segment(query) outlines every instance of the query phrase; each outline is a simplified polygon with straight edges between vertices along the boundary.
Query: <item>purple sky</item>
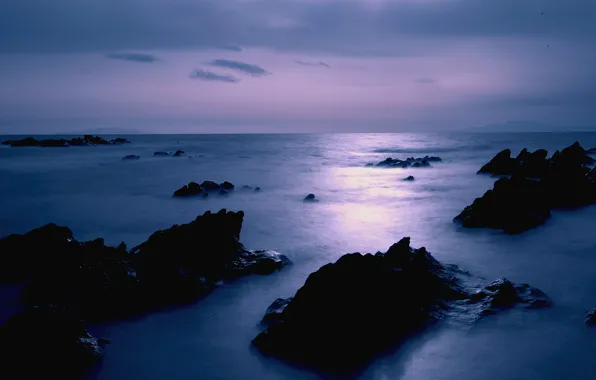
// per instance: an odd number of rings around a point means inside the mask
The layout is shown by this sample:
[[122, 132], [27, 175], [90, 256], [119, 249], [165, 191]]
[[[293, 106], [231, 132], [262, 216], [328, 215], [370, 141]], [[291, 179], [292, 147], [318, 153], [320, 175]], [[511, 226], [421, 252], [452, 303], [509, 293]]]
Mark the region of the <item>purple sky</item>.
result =
[[142, 0], [9, 0], [0, 2], [0, 133], [73, 131], [91, 127], [135, 128], [150, 132], [400, 131], [459, 129], [516, 120], [562, 125], [596, 125], [596, 1], [590, 0]]

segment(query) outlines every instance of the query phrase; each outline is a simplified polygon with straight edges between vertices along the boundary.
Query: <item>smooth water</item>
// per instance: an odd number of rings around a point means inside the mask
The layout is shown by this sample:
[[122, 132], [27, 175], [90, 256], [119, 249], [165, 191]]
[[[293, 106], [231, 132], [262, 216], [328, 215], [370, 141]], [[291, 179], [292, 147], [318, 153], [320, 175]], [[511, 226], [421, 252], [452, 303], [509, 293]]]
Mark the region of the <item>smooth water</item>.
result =
[[[400, 346], [394, 353], [380, 358], [353, 378], [371, 379], [593, 379], [596, 372], [596, 330], [583, 325], [584, 312], [596, 305], [596, 207], [556, 212], [546, 225], [518, 236], [509, 236], [497, 231], [462, 229], [452, 222], [454, 216], [493, 185], [494, 179], [474, 173], [500, 149], [545, 148], [552, 152], [579, 140], [585, 148], [596, 147], [596, 134], [339, 134], [299, 135], [172, 135], [130, 136], [133, 145], [57, 148], [0, 148], [0, 236], [24, 232], [50, 222], [70, 226], [79, 241], [103, 236], [113, 246], [124, 241], [131, 247], [145, 240], [154, 231], [190, 221], [207, 210], [245, 210], [241, 241], [249, 248], [278, 250], [293, 260], [293, 265], [271, 276], [250, 276], [225, 285], [195, 304], [112, 324], [91, 327], [95, 334], [111, 339], [99, 368], [89, 378], [105, 380], [132, 379], [318, 379], [323, 375], [298, 369], [259, 354], [250, 345], [266, 308], [275, 298], [293, 295], [310, 273], [348, 252], [382, 252], [403, 236], [411, 236], [413, 247], [425, 246], [441, 262], [457, 264], [488, 281], [503, 276], [517, 282], [526, 282], [545, 291], [556, 305], [550, 310], [504, 312], [468, 327], [445, 323]], [[261, 186], [261, 193], [235, 193], [226, 198], [213, 197], [207, 200], [171, 198], [173, 191], [192, 180], [230, 181], [236, 185]], [[440, 155], [444, 161], [430, 168], [392, 169], [364, 168], [367, 162], [426, 155]], [[0, 288], [2, 319], [18, 309], [14, 288]], [[183, 149], [189, 157], [153, 157], [153, 151]], [[303, 204], [304, 195], [313, 192], [321, 202], [314, 204]], [[139, 161], [125, 161], [120, 158], [133, 153], [142, 156]], [[408, 174], [416, 176], [415, 182], [401, 182]]]

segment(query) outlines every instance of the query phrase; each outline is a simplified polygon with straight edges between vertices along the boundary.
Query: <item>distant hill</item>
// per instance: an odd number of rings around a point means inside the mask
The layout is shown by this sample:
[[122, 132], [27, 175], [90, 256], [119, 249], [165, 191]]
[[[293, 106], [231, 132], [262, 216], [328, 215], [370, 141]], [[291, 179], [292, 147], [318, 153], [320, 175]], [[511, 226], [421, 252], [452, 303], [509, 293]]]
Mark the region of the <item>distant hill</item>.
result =
[[511, 121], [499, 124], [492, 124], [477, 128], [473, 129], [480, 132], [596, 132], [596, 125], [555, 125], [526, 121]]

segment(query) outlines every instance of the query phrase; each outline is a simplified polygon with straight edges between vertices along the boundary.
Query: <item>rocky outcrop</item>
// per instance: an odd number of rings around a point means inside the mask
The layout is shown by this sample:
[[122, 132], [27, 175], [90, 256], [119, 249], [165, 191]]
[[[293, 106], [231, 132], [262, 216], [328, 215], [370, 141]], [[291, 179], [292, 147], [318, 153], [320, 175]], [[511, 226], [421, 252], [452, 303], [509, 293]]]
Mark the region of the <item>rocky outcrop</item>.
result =
[[[229, 193], [234, 191], [235, 187], [231, 182], [225, 181], [223, 183], [219, 184], [213, 181], [203, 181], [200, 185], [196, 182], [191, 182], [175, 191], [173, 195], [175, 197], [182, 197], [197, 196], [206, 197], [208, 193], [216, 193], [223, 196], [228, 195]], [[241, 190], [252, 190], [255, 192], [261, 191], [259, 187], [253, 189], [252, 187], [248, 186], [243, 186]]]
[[547, 158], [548, 152], [544, 149], [539, 149], [533, 153], [524, 148], [516, 158], [511, 158], [511, 149], [506, 149], [500, 152], [489, 162], [482, 167], [478, 172], [496, 175], [514, 175], [532, 178], [543, 178], [562, 165], [567, 166], [583, 166], [594, 162], [594, 159], [587, 155], [587, 151], [580, 146], [579, 141], [560, 151], [556, 151], [551, 158]]
[[[431, 162], [440, 162], [443, 160], [439, 157], [431, 156], [426, 156], [421, 158], [410, 157], [404, 160], [396, 159], [390, 157], [376, 164], [377, 167], [401, 168], [416, 167], [414, 168], [429, 167]], [[376, 166], [373, 164], [367, 164], [367, 166]]]
[[596, 309], [591, 309], [586, 315], [584, 320], [587, 325], [592, 326], [596, 326]]
[[334, 369], [343, 369], [361, 366], [380, 352], [394, 347], [404, 339], [428, 325], [450, 316], [453, 310], [471, 315], [474, 320], [498, 311], [518, 306], [526, 308], [537, 308], [549, 306], [550, 302], [542, 292], [527, 285], [515, 285], [505, 279], [498, 280], [480, 289], [466, 287], [460, 277], [462, 272], [453, 267], [441, 264], [424, 248], [414, 249], [409, 246], [409, 238], [404, 238], [384, 253], [368, 254], [353, 253], [344, 255], [334, 263], [325, 265], [309, 276], [305, 283], [296, 293], [294, 297], [276, 300], [269, 308], [263, 320], [266, 329], [253, 340], [253, 344], [263, 352], [298, 364]]
[[501, 229], [509, 233], [520, 233], [544, 223], [551, 215], [543, 186], [538, 181], [517, 177], [502, 178], [495, 182], [493, 190], [489, 190], [481, 197], [476, 199], [471, 205], [466, 207], [454, 220], [463, 226], [471, 228], [486, 228]]
[[127, 253], [125, 244], [115, 247], [105, 246], [103, 239], [79, 243], [68, 228], [50, 224], [23, 235], [12, 235], [0, 240], [0, 280], [7, 282], [25, 282], [21, 300], [27, 305], [53, 305], [78, 308], [87, 320], [102, 320], [140, 312], [167, 305], [191, 301], [215, 288], [217, 283], [248, 274], [267, 274], [281, 268], [289, 262], [284, 256], [272, 251], [253, 251], [245, 248], [239, 241], [243, 218], [243, 212], [228, 212], [224, 209], [217, 213], [207, 212], [188, 224], [178, 225], [155, 233], [145, 242]]
[[404, 181], [414, 181], [415, 179], [415, 177], [410, 175], [410, 176], [407, 177], [402, 180]]
[[303, 200], [303, 202], [307, 203], [311, 203], [320, 202], [318, 201], [320, 200], [316, 199], [315, 195], [311, 193], [312, 194], [308, 194]]
[[547, 151], [542, 149], [531, 153], [525, 149], [514, 159], [510, 157], [510, 150], [502, 151], [480, 170], [480, 173], [487, 173], [512, 176], [508, 178], [502, 178], [495, 182], [494, 188], [475, 200], [472, 205], [466, 207], [454, 220], [466, 227], [501, 229], [509, 233], [519, 233], [544, 223], [550, 216], [550, 209], [575, 208], [596, 203], [596, 174], [587, 165], [593, 162], [578, 142], [560, 151], [556, 151], [552, 158], [547, 158]]
[[28, 137], [20, 140], [7, 140], [2, 142], [3, 145], [9, 145], [12, 147], [61, 147], [78, 146], [101, 145], [117, 145], [131, 142], [130, 140], [122, 138], [117, 138], [112, 140], [108, 140], [99, 136], [85, 135], [82, 137], [78, 137], [70, 139], [52, 139], [38, 140], [32, 137]]
[[185, 154], [185, 152], [181, 150], [177, 150], [173, 155], [175, 157], [184, 156]]
[[2, 370], [8, 378], [37, 379], [45, 378], [66, 379], [76, 379], [81, 377], [82, 373], [102, 357], [102, 350], [98, 340], [89, 334], [79, 316], [71, 310], [52, 307], [36, 307], [24, 311], [8, 319], [0, 328], [0, 356], [2, 360]]

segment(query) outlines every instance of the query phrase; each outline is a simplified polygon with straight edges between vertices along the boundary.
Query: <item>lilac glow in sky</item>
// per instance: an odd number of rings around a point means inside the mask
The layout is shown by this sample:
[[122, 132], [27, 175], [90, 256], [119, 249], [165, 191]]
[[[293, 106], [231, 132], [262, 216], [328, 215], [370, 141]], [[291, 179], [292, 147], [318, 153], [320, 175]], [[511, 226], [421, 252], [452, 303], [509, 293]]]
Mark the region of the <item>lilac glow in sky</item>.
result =
[[140, 1], [11, 0], [0, 5], [0, 133], [24, 130], [55, 132], [93, 121], [99, 126], [135, 127], [153, 132], [284, 131], [368, 130], [447, 129], [514, 120], [526, 120], [564, 124], [596, 124], [596, 51], [592, 45], [596, 35], [596, 3], [592, 0], [423, 0], [339, 0], [317, 1], [312, 0]]

